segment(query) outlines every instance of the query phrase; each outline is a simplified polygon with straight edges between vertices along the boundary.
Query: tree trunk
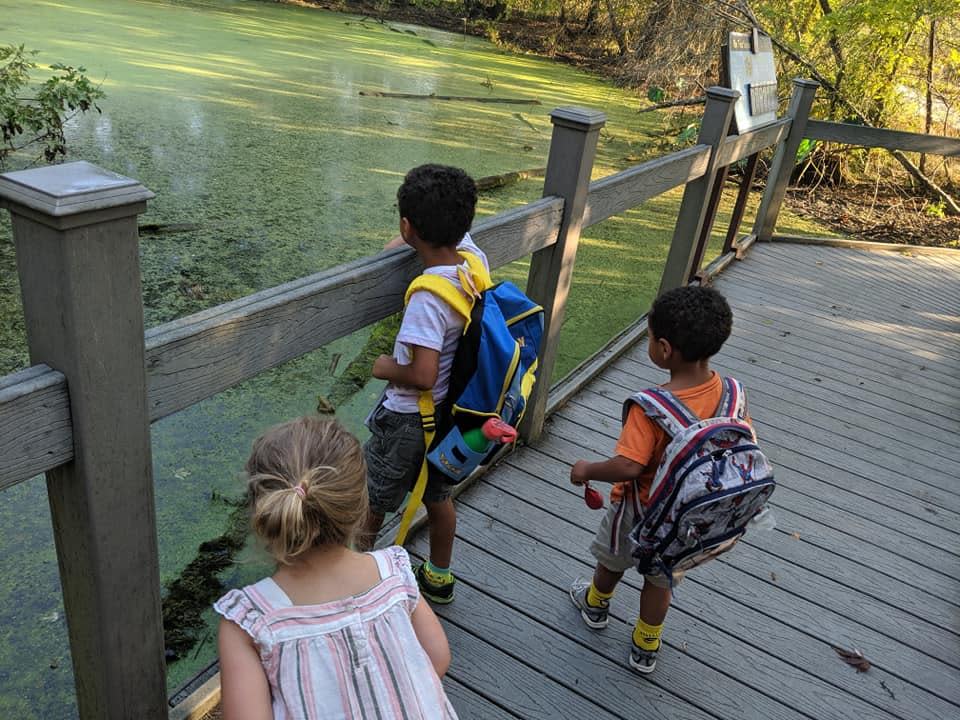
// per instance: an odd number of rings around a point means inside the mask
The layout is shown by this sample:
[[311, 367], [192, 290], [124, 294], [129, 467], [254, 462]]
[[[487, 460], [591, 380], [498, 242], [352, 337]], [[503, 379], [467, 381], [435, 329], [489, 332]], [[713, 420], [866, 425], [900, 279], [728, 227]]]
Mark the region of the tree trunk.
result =
[[621, 57], [627, 54], [627, 44], [624, 30], [616, 14], [615, 8], [613, 6], [612, 0], [605, 0], [611, 31], [615, 38], [619, 49], [619, 54]]
[[595, 34], [597, 29], [596, 24], [600, 6], [600, 0], [591, 0], [584, 22], [583, 32], [587, 34]]
[[[844, 59], [841, 46], [835, 30], [831, 28], [828, 42], [837, 65], [837, 72], [835, 77], [834, 86], [839, 94], [843, 78], [845, 66]], [[832, 14], [832, 8], [828, 0], [819, 0], [819, 5], [824, 16]], [[836, 109], [836, 98], [832, 96], [830, 107], [830, 117], [833, 117]]]
[[[809, 72], [811, 78], [819, 82], [825, 91], [836, 97], [838, 104], [843, 106], [860, 122], [867, 126], [876, 127], [868, 118], [866, 113], [839, 92], [835, 86], [817, 70], [815, 66], [784, 42], [764, 28], [755, 17], [747, 1], [739, 9], [741, 14], [763, 32], [768, 34], [777, 49]], [[953, 216], [960, 215], [960, 206], [953, 197], [929, 178], [899, 150], [888, 151], [920, 185], [927, 193], [943, 202], [947, 214]]]
[[644, 59], [650, 56], [655, 47], [659, 34], [666, 24], [672, 21], [675, 9], [673, 0], [657, 0], [648, 12], [641, 29], [639, 38], [634, 48], [637, 58]]
[[[934, 58], [936, 46], [936, 32], [937, 22], [935, 18], [931, 18], [928, 40], [928, 54], [926, 70], [926, 84], [925, 133], [930, 135], [932, 126], [932, 119], [933, 99], [932, 95], [933, 77]], [[921, 173], [925, 173], [926, 159], [926, 154], [921, 154], [919, 164], [919, 169]]]

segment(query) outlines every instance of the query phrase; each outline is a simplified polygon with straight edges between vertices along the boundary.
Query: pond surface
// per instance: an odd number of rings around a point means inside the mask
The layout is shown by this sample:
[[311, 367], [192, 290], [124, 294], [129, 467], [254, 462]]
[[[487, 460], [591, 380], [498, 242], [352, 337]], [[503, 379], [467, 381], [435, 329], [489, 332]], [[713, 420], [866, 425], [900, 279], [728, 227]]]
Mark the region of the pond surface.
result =
[[[573, 104], [606, 110], [610, 121], [601, 138], [595, 175], [608, 174], [635, 158], [660, 122], [650, 114], [637, 116], [634, 96], [584, 73], [534, 57], [508, 54], [476, 38], [257, 1], [75, 0], [61, 2], [0, 0], [0, 41], [39, 50], [38, 62], [83, 65], [108, 93], [101, 110], [70, 123], [70, 159], [85, 159], [139, 180], [157, 194], [142, 219], [141, 249], [145, 312], [147, 327], [378, 251], [396, 231], [395, 191], [407, 169], [428, 161], [459, 165], [476, 177], [545, 166], [551, 128], [547, 112], [554, 107]], [[199, 544], [223, 533], [241, 484], [237, 477], [252, 438], [267, 425], [315, 409], [318, 395], [328, 395], [368, 334], [358, 333], [152, 426], [162, 580], [169, 584], [195, 558]], [[44, 482], [40, 477], [4, 492], [0, 507], [0, 718], [58, 718], [75, 716], [72, 675]], [[675, 194], [596, 227], [583, 242], [560, 359], [561, 371], [567, 370], [643, 311], [653, 293], [672, 230], [677, 199]], [[0, 374], [25, 366], [27, 361], [7, 216], [0, 218]], [[168, 668], [171, 692], [215, 658], [215, 638], [210, 611], [193, 647]], [[543, 181], [532, 180], [481, 197], [480, 214], [488, 214], [539, 197]], [[361, 97], [360, 91], [538, 99], [530, 105]], [[338, 415], [356, 432], [380, 388], [372, 382], [338, 407]], [[250, 548], [220, 578], [227, 586], [250, 581], [266, 572], [263, 558]], [[523, 282], [527, 263], [518, 262], [500, 275]], [[26, 165], [29, 157], [16, 157], [10, 168]]]
[[[407, 168], [429, 161], [456, 164], [477, 177], [545, 165], [552, 107], [571, 103], [605, 108], [624, 135], [631, 97], [582, 73], [538, 59], [506, 54], [475, 38], [260, 2], [75, 1], [26, 3], [0, 0], [0, 43], [19, 43], [40, 51], [37, 62], [83, 65], [108, 93], [101, 110], [70, 124], [70, 154], [137, 179], [158, 194], [140, 223], [160, 227], [141, 236], [146, 321], [149, 326], [377, 251], [396, 231], [395, 191]], [[171, 582], [194, 557], [199, 543], [222, 534], [230, 507], [219, 498], [239, 496], [238, 473], [252, 437], [268, 424], [312, 410], [365, 339], [363, 335], [344, 340], [153, 426], [156, 491], [163, 580]], [[0, 717], [72, 717], [72, 677], [44, 482], [37, 478], [5, 492], [0, 508]], [[2, 218], [0, 258], [1, 373], [27, 365], [7, 217]], [[538, 99], [542, 106], [361, 97], [361, 91]], [[171, 691], [214, 658], [215, 637], [204, 633], [186, 658], [170, 665]], [[538, 196], [538, 181], [487, 197], [482, 204], [485, 213]], [[341, 408], [340, 414], [355, 430], [378, 390], [370, 386]], [[223, 579], [231, 585], [263, 572], [262, 562], [250, 561], [225, 572]]]

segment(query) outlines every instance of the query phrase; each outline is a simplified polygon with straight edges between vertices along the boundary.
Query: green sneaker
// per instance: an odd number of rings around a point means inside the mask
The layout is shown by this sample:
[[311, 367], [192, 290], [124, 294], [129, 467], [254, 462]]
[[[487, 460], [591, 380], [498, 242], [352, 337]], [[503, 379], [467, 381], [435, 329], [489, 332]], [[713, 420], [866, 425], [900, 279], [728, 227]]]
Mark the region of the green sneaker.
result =
[[437, 604], [448, 604], [452, 602], [454, 598], [454, 587], [457, 579], [451, 574], [449, 582], [441, 584], [434, 584], [427, 578], [424, 572], [424, 567], [422, 564], [416, 568], [415, 573], [417, 583], [422, 595], [430, 601]]

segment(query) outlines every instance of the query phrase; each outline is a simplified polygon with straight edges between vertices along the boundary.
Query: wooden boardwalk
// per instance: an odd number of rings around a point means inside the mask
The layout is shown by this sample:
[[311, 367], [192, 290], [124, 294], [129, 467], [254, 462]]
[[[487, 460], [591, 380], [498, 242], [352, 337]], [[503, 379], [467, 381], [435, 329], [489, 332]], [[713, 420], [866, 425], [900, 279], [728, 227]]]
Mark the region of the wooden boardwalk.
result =
[[[705, 718], [941, 720], [960, 717], [960, 319], [960, 258], [765, 243], [716, 279], [735, 312], [735, 330], [715, 365], [744, 382], [761, 441], [775, 464], [779, 485], [773, 499], [779, 526], [773, 531], [752, 533], [732, 554], [691, 573], [675, 594], [657, 672], [647, 678], [632, 674], [625, 661], [638, 601], [638, 577], [627, 576], [613, 601], [610, 628], [596, 633], [584, 627], [566, 595], [571, 579], [591, 574], [593, 562], [587, 548], [599, 520], [568, 481], [569, 465], [578, 458], [598, 459], [611, 453], [619, 430], [620, 402], [630, 391], [665, 380], [646, 358], [645, 343], [636, 346], [552, 417], [542, 441], [516, 453], [458, 499], [459, 524], [454, 566], [460, 578], [455, 604], [439, 609], [455, 656], [446, 686], [462, 718]], [[831, 646], [860, 649], [873, 666], [862, 674], [842, 662]], [[422, 555], [427, 541], [421, 533], [412, 549]]]

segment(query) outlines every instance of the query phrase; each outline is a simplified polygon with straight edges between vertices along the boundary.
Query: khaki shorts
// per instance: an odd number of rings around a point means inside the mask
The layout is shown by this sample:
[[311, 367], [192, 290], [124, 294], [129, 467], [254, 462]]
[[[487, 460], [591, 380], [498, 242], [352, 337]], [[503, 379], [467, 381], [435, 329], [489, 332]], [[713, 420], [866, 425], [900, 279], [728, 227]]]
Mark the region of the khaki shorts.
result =
[[[630, 497], [625, 497], [621, 502], [611, 504], [606, 510], [596, 535], [590, 546], [591, 553], [601, 565], [614, 572], [624, 572], [636, 566], [636, 560], [632, 555], [633, 543], [629, 537], [631, 531], [640, 515], [638, 504]], [[645, 581], [658, 587], [667, 588], [672, 586], [663, 571], [645, 575]], [[673, 573], [673, 585], [677, 585], [685, 575], [681, 570]]]
[[[371, 434], [363, 449], [367, 470], [367, 479], [370, 508], [373, 513], [385, 514], [397, 511], [418, 478], [424, 456], [424, 438], [420, 413], [398, 413], [379, 405], [371, 414], [368, 424]], [[423, 503], [433, 503], [445, 501], [451, 495], [452, 485], [444, 481], [442, 473], [428, 466], [428, 480], [423, 497]]]

